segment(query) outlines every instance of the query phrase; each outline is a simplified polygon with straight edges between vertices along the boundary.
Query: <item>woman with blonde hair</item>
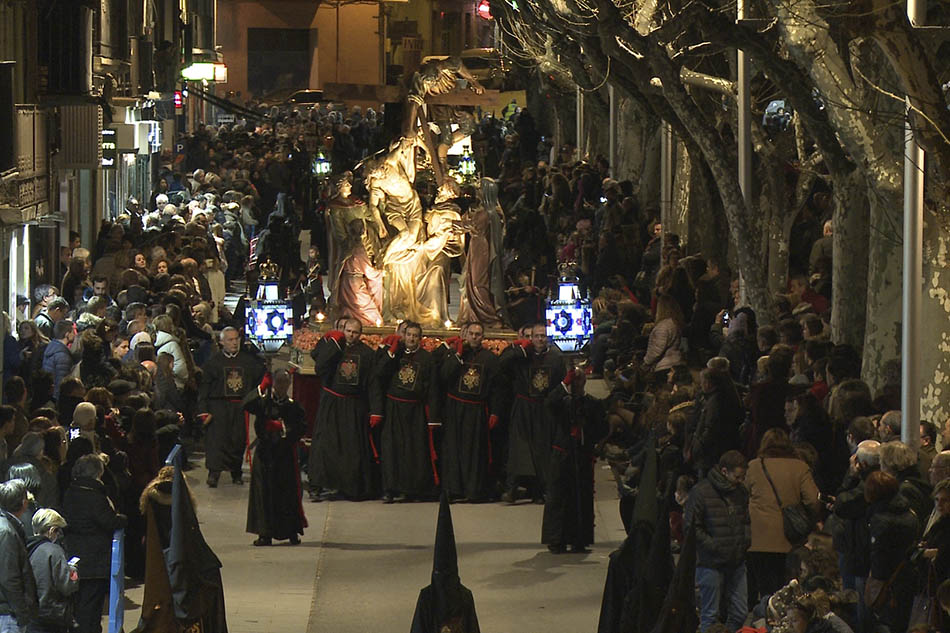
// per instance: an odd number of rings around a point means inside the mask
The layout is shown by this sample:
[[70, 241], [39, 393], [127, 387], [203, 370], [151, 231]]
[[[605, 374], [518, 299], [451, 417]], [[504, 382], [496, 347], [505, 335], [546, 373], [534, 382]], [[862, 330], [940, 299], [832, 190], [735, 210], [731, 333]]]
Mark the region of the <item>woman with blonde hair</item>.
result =
[[34, 536], [26, 543], [36, 583], [39, 613], [38, 622], [29, 629], [33, 633], [65, 633], [73, 628], [73, 601], [71, 597], [78, 589], [78, 575], [75, 567], [67, 562], [65, 552], [60, 543], [67, 524], [64, 518], [56, 511], [48, 508], [41, 508], [33, 514], [31, 526]]
[[647, 349], [643, 358], [642, 367], [653, 372], [654, 376], [654, 383], [664, 383], [670, 369], [685, 366], [685, 360], [681, 348], [681, 338], [685, 324], [682, 312], [677, 302], [670, 295], [660, 295], [657, 301], [655, 324], [650, 334]]

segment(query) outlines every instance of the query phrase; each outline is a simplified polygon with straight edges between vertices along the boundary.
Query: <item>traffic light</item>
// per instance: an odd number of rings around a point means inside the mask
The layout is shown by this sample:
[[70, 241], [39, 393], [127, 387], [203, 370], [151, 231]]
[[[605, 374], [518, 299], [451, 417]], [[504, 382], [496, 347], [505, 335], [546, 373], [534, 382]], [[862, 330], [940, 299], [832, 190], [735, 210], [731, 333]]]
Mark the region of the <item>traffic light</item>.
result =
[[176, 113], [180, 113], [183, 109], [183, 98], [182, 91], [176, 90], [173, 95], [173, 100], [174, 106]]

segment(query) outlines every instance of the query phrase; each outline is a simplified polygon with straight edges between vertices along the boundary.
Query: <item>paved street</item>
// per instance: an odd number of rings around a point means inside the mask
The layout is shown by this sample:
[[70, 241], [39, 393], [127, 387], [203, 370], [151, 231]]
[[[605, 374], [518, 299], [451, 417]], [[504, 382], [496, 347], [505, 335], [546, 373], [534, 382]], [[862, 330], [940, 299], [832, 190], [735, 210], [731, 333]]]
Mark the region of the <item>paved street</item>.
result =
[[[216, 491], [204, 486], [205, 470], [199, 467], [187, 474], [195, 492], [203, 533], [222, 561], [229, 629], [233, 633], [332, 633], [403, 632], [409, 628], [418, 591], [429, 582], [438, 503], [383, 505], [380, 501], [304, 503], [309, 524], [300, 546], [278, 545], [267, 548], [251, 547], [252, 536], [244, 533], [247, 488], [232, 485], [224, 479]], [[596, 629], [607, 556], [623, 537], [614, 487], [609, 471], [597, 465], [596, 540], [591, 554], [553, 556], [540, 544], [541, 506], [523, 502], [515, 507], [498, 504], [452, 506], [462, 582], [473, 591], [482, 630], [488, 633], [576, 633]], [[142, 587], [127, 590], [126, 631], [138, 621]]]

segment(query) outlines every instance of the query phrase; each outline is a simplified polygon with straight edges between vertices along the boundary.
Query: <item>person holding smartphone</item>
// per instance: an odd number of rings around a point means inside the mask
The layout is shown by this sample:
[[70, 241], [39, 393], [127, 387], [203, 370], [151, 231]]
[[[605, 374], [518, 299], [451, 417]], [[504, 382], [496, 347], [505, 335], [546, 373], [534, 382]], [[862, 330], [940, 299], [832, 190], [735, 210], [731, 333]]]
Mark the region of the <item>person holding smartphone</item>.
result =
[[71, 597], [78, 589], [79, 579], [77, 570], [78, 558], [67, 560], [64, 549], [59, 542], [67, 525], [65, 519], [55, 510], [42, 508], [33, 515], [32, 526], [35, 536], [28, 541], [27, 546], [35, 579], [39, 606], [39, 622], [30, 630], [35, 633], [65, 633], [73, 628], [73, 601]]

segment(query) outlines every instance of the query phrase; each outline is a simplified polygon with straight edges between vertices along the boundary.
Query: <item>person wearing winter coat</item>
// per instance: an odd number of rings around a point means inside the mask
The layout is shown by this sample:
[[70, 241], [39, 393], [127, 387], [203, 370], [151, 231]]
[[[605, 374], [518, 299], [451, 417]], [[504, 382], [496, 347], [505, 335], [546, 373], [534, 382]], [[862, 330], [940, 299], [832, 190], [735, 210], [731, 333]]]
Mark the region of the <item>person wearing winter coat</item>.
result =
[[850, 453], [845, 432], [832, 424], [821, 404], [808, 387], [791, 385], [786, 397], [785, 408], [785, 420], [791, 430], [790, 437], [793, 443], [806, 443], [814, 447], [819, 455], [814, 474], [816, 484], [821, 492], [832, 495], [837, 491], [848, 468], [848, 457]]
[[67, 562], [65, 552], [60, 544], [66, 524], [62, 516], [53, 509], [42, 508], [33, 515], [32, 529], [35, 536], [30, 539], [27, 545], [30, 563], [35, 577], [39, 609], [38, 623], [31, 629], [29, 633], [66, 633], [71, 630], [73, 623], [73, 603], [71, 596], [77, 591], [79, 584], [78, 574], [75, 568]]
[[0, 631], [23, 631], [35, 623], [37, 616], [36, 586], [25, 545], [26, 539], [20, 519], [27, 506], [27, 489], [23, 480], [13, 480], [0, 484]]
[[750, 461], [745, 483], [750, 497], [749, 507], [752, 537], [749, 558], [750, 583], [752, 587], [751, 595], [759, 599], [768, 596], [782, 587], [787, 579], [787, 556], [794, 546], [785, 537], [783, 523], [782, 508], [803, 503], [816, 519], [819, 511], [818, 490], [807, 464], [797, 457], [787, 434], [781, 429], [773, 428], [764, 433], [757, 457]]
[[750, 332], [749, 315], [745, 312], [739, 312], [727, 323], [728, 332], [721, 344], [718, 355], [727, 358], [730, 363], [730, 373], [734, 381], [741, 384], [748, 385], [751, 381], [755, 372], [758, 353], [755, 340], [754, 333]]
[[59, 395], [59, 387], [61, 383], [72, 370], [74, 363], [69, 347], [76, 338], [74, 322], [64, 319], [56, 323], [53, 328], [53, 338], [47, 345], [44, 352], [42, 363], [42, 370], [50, 373], [53, 377], [53, 400], [57, 399]]
[[934, 571], [934, 589], [950, 577], [950, 480], [942, 480], [935, 486], [933, 495], [938, 517], [929, 528], [924, 535], [920, 546], [923, 550], [918, 576], [922, 592], [927, 589], [928, 573], [927, 566], [933, 565]]
[[716, 464], [719, 459], [726, 451], [739, 448], [740, 444], [739, 428], [742, 422], [743, 411], [735, 387], [726, 373], [706, 368], [700, 373], [700, 383], [703, 393], [697, 424], [691, 436], [686, 457], [701, 477]]
[[[833, 547], [839, 556], [839, 565], [843, 589], [853, 589], [862, 597], [869, 568], [867, 541], [868, 541], [866, 516], [868, 508], [864, 493], [866, 478], [880, 469], [880, 443], [875, 440], [865, 440], [860, 442], [850, 460], [849, 470], [835, 499], [833, 507], [833, 515], [828, 519], [833, 539]], [[862, 599], [858, 599], [857, 609], [858, 629], [864, 630], [864, 623], [869, 616]]]
[[52, 472], [52, 465], [48, 458], [43, 454], [45, 444], [42, 434], [31, 432], [24, 435], [20, 444], [6, 463], [4, 468], [6, 479], [23, 479], [28, 487], [28, 491], [34, 496], [37, 507], [52, 507], [58, 504], [59, 498], [56, 479]]
[[156, 329], [155, 346], [156, 357], [163, 353], [171, 354], [173, 358], [172, 372], [175, 384], [179, 389], [183, 389], [189, 377], [187, 361], [177, 335], [177, 330], [171, 317], [167, 315], [159, 315], [152, 320]]
[[695, 579], [700, 595], [700, 631], [704, 632], [720, 621], [720, 603], [725, 602], [727, 611], [725, 620], [727, 628], [734, 631], [742, 626], [748, 613], [746, 553], [751, 543], [751, 535], [748, 494], [742, 483], [746, 475], [747, 463], [743, 455], [734, 449], [723, 454], [715, 468], [690, 491], [685, 510], [685, 525], [694, 525], [696, 538], [696, 562]]
[[651, 368], [655, 375], [655, 381], [663, 383], [666, 379], [666, 375], [671, 368], [686, 365], [681, 349], [681, 338], [684, 327], [684, 319], [680, 308], [675, 299], [668, 295], [660, 295], [657, 301], [655, 324], [650, 334], [647, 349], [643, 359], [643, 366]]
[[66, 555], [79, 557], [78, 570], [80, 580], [76, 598], [76, 620], [82, 633], [100, 633], [102, 607], [109, 590], [109, 579], [111, 563], [111, 544], [114, 530], [126, 526], [126, 517], [116, 512], [106, 493], [106, 489], [101, 479], [105, 471], [103, 460], [99, 454], [93, 453], [79, 458], [72, 469], [72, 482], [64, 496], [62, 505], [63, 515], [71, 527], [66, 536]]
[[918, 468], [917, 453], [914, 449], [900, 441], [890, 441], [881, 445], [881, 470], [894, 476], [899, 481], [899, 494], [904, 497], [918, 521], [920, 533], [924, 530], [927, 521], [933, 509], [932, 488], [930, 484], [922, 478]]
[[[869, 563], [868, 587], [873, 590], [865, 592], [865, 603], [872, 610], [878, 626], [883, 625], [890, 631], [906, 631], [916, 587], [914, 569], [908, 561], [918, 533], [918, 521], [905, 498], [899, 491], [900, 485], [896, 477], [882, 471], [870, 474], [865, 483], [864, 495], [869, 508], [867, 512]], [[873, 593], [874, 585], [890, 584], [888, 595], [876, 609], [866, 599]]]

